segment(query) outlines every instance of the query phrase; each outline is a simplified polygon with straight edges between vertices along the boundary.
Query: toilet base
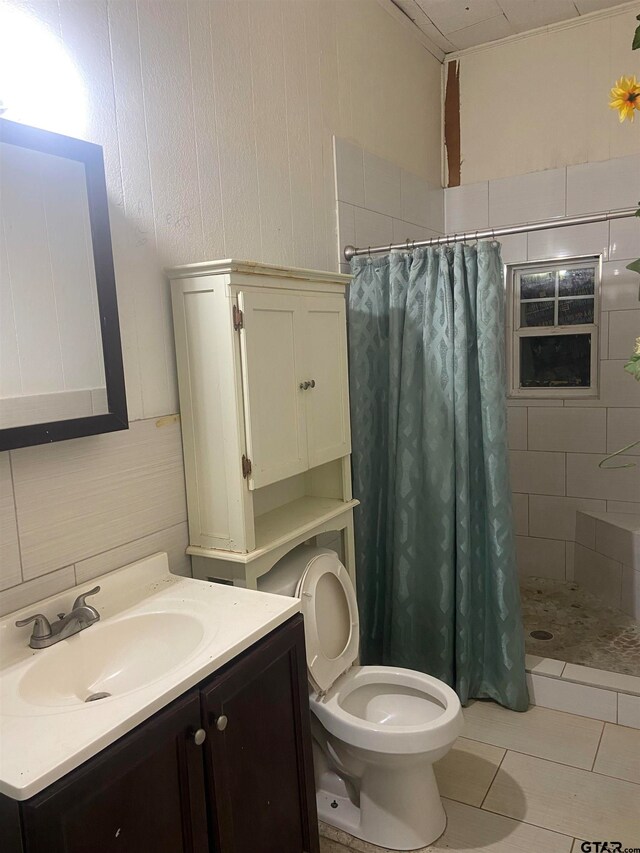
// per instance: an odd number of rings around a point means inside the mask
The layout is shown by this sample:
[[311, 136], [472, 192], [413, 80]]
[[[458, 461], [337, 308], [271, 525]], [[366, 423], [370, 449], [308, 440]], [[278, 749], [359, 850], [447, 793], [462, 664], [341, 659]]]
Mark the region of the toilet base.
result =
[[386, 804], [393, 809], [382, 810], [378, 805], [380, 799], [376, 790], [380, 784], [384, 787], [385, 799], [389, 799], [389, 777], [395, 774], [387, 768], [376, 771], [369, 768], [360, 791], [361, 806], [354, 804], [339, 776], [331, 771], [323, 773], [322, 780], [325, 784], [317, 789], [316, 796], [319, 819], [327, 824], [377, 846], [398, 850], [413, 850], [428, 846], [441, 836], [446, 827], [446, 818], [431, 765], [420, 763], [402, 772], [402, 787], [392, 786], [392, 790], [410, 792], [409, 797]]

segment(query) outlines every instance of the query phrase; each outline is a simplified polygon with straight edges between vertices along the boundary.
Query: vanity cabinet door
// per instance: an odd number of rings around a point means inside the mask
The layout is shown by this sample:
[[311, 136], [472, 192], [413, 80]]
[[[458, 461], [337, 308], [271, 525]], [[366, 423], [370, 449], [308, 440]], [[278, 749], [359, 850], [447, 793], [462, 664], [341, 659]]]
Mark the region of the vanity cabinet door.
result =
[[210, 826], [215, 853], [318, 853], [319, 847], [311, 746], [306, 666], [302, 617], [298, 615], [230, 665], [202, 690], [203, 720], [208, 728], [205, 755]]
[[209, 853], [204, 785], [203, 747], [196, 745], [193, 735], [200, 727], [199, 691], [193, 690], [50, 787], [20, 806], [25, 853]]

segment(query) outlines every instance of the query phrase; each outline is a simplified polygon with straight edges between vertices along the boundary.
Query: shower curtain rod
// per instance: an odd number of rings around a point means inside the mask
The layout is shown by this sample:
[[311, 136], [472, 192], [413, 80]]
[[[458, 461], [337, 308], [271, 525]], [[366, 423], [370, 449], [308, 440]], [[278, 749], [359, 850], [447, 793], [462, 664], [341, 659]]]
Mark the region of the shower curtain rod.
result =
[[404, 250], [408, 251], [417, 248], [441, 245], [450, 243], [491, 238], [516, 234], [599, 222], [630, 217], [636, 215], [636, 208], [628, 208], [608, 212], [560, 219], [538, 221], [493, 229], [485, 229], [463, 233], [457, 233], [440, 237], [417, 241], [409, 240], [399, 243], [373, 247], [357, 248], [348, 244], [344, 249], [344, 256], [348, 262], [356, 256], [384, 253], [394, 250]]

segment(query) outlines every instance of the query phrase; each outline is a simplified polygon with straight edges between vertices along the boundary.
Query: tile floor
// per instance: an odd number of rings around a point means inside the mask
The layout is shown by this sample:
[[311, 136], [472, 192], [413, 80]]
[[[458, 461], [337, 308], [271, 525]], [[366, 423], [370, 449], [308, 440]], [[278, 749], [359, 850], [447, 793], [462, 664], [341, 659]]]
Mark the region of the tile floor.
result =
[[[524, 715], [506, 710], [493, 702], [475, 702], [464, 710], [466, 730], [449, 754], [434, 766], [449, 823], [443, 837], [422, 852], [453, 850], [481, 853], [580, 853], [580, 840], [620, 841], [623, 848], [640, 848], [640, 730], [533, 706]], [[321, 823], [321, 853], [378, 853], [382, 850]]]

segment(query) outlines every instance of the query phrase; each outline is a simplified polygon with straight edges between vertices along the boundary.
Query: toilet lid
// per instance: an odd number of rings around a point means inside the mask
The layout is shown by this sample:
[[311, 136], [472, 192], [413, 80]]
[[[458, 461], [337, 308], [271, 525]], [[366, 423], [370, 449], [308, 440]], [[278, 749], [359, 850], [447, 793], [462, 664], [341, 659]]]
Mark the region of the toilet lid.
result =
[[352, 666], [358, 655], [359, 641], [359, 622], [356, 595], [351, 579], [335, 553], [321, 553], [310, 561], [299, 582], [296, 595], [301, 598], [301, 607], [304, 618], [307, 664], [310, 677], [321, 693], [327, 691], [339, 676]]

